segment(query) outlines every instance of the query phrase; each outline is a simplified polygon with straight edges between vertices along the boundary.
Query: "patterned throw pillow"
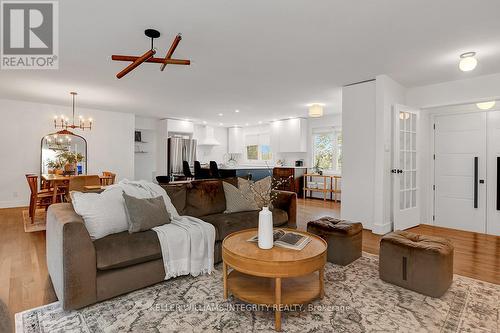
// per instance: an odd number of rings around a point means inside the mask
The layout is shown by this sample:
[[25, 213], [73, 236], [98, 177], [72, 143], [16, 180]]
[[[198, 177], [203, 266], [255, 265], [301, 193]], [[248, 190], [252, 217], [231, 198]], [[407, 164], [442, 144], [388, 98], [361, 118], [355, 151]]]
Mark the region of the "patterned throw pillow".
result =
[[253, 196], [255, 201], [259, 208], [266, 206], [266, 202], [270, 202], [270, 189], [272, 180], [270, 176], [269, 176], [255, 182], [242, 178], [238, 178], [238, 186], [240, 190], [248, 196]]
[[224, 193], [226, 200], [226, 209], [223, 213], [234, 213], [238, 212], [259, 210], [259, 207], [255, 201], [253, 195], [248, 195], [248, 192], [246, 193], [232, 185], [226, 182], [223, 182]]

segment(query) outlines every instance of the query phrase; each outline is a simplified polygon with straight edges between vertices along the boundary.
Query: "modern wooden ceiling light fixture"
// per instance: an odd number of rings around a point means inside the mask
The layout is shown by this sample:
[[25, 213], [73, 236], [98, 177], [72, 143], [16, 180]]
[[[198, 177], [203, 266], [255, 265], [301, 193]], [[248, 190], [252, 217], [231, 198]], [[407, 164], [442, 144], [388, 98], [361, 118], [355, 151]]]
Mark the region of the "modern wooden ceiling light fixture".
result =
[[160, 70], [163, 71], [168, 64], [179, 65], [190, 65], [190, 60], [174, 59], [171, 58], [175, 50], [182, 38], [181, 34], [177, 34], [164, 58], [157, 58], [153, 56], [156, 54], [156, 50], [154, 47], [154, 39], [160, 37], [160, 32], [154, 29], [146, 29], [144, 33], [147, 37], [151, 38], [151, 49], [146, 52], [140, 56], [112, 55], [112, 60], [117, 61], [128, 61], [132, 62], [115, 76], [119, 79], [126, 75], [143, 63], [145, 62], [156, 63], [161, 64]]

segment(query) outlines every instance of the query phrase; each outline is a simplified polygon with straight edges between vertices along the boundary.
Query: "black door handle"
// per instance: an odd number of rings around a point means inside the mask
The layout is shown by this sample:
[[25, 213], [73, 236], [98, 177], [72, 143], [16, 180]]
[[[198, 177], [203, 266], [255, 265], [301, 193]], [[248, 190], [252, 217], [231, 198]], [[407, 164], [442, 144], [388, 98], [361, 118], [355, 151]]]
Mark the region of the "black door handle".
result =
[[478, 208], [478, 157], [474, 157], [474, 195], [473, 199], [474, 203], [474, 208]]

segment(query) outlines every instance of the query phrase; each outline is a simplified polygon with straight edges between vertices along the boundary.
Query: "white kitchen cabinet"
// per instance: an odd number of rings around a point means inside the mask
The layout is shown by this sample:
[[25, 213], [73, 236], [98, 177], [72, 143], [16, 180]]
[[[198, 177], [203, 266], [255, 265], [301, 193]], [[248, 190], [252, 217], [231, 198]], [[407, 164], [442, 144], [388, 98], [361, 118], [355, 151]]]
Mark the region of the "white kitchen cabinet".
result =
[[308, 130], [307, 125], [307, 120], [302, 118], [293, 118], [295, 119], [290, 119], [278, 121], [279, 141], [279, 152], [307, 152], [307, 134]]
[[233, 154], [242, 154], [244, 151], [244, 137], [243, 128], [239, 127], [232, 127], [228, 129], [228, 153]]

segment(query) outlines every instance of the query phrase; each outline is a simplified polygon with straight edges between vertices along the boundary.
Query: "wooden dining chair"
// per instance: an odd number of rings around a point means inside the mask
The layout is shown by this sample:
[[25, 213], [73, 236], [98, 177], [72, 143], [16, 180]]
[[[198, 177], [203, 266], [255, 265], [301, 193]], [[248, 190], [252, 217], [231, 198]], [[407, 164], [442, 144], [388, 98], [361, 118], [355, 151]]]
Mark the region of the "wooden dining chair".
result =
[[116, 174], [108, 171], [103, 171], [102, 174], [103, 178], [101, 178], [100, 183], [101, 181], [101, 186], [105, 186], [112, 185], [115, 183]]
[[70, 176], [69, 181], [69, 191], [76, 191], [81, 192], [85, 191], [85, 186], [101, 186], [100, 176], [96, 175], [80, 175], [78, 176]]
[[[54, 194], [53, 189], [47, 188], [49, 189], [38, 190], [38, 176], [34, 174], [25, 174], [30, 190], [30, 195], [29, 216], [31, 219], [32, 223], [34, 223], [35, 217], [35, 212], [37, 208], [45, 208], [45, 211], [53, 202], [53, 196]], [[56, 193], [56, 197], [60, 197], [62, 202], [62, 196], [65, 192]]]

